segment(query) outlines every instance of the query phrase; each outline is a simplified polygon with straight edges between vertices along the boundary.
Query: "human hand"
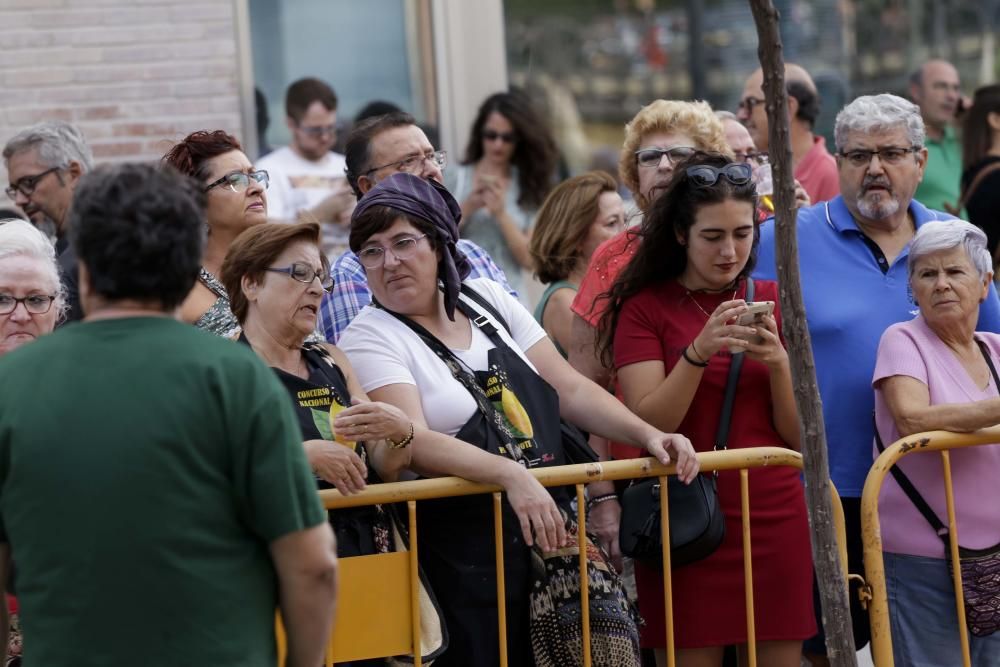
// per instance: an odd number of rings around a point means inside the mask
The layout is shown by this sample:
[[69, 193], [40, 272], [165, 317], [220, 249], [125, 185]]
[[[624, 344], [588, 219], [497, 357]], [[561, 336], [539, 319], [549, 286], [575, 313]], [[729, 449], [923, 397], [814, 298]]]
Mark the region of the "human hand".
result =
[[596, 537], [600, 546], [607, 552], [615, 569], [621, 573], [623, 565], [622, 556], [619, 544], [619, 536], [621, 512], [621, 507], [618, 500], [607, 500], [593, 506], [587, 514], [587, 523], [588, 531], [593, 533]]
[[305, 441], [304, 446], [308, 462], [317, 475], [327, 482], [333, 484], [343, 495], [349, 495], [362, 491], [366, 486], [365, 479], [367, 472], [364, 464], [358, 455], [353, 449], [335, 442], [317, 439]]
[[691, 482], [698, 473], [700, 466], [693, 445], [687, 437], [676, 433], [665, 433], [655, 430], [646, 440], [644, 445], [650, 455], [656, 458], [662, 464], [669, 465], [672, 461], [676, 461], [676, 473], [678, 478], [686, 484]]
[[485, 187], [483, 191], [483, 199], [484, 205], [494, 218], [498, 219], [505, 212], [506, 206], [506, 195], [507, 187], [506, 182], [499, 179], [492, 179], [485, 182]]
[[749, 310], [745, 301], [741, 299], [722, 302], [711, 315], [701, 331], [693, 342], [695, 349], [692, 351], [706, 361], [724, 348], [734, 348], [735, 352], [742, 351], [746, 341], [740, 337], [752, 336], [754, 331], [753, 327], [742, 326], [735, 323], [736, 318]]
[[795, 202], [796, 208], [803, 208], [811, 205], [811, 200], [807, 192], [799, 181], [796, 178], [795, 183]]
[[345, 179], [338, 179], [337, 183], [331, 190], [330, 194], [310, 209], [299, 213], [298, 217], [300, 222], [318, 221], [324, 223], [335, 223], [339, 225], [346, 211], [349, 218], [351, 212], [356, 204], [356, 197]]
[[781, 342], [778, 334], [776, 320], [772, 315], [766, 315], [755, 328], [756, 336], [760, 336], [763, 340], [759, 343], [752, 341], [747, 341], [745, 349], [747, 357], [765, 364], [771, 369], [779, 368], [788, 363], [787, 352]]
[[537, 541], [538, 545], [543, 552], [549, 552], [564, 546], [568, 543], [565, 521], [549, 492], [524, 468], [518, 464], [511, 462], [509, 479], [503, 484], [508, 496], [508, 500], [520, 523], [525, 542], [529, 547]]
[[373, 402], [352, 397], [352, 405], [340, 411], [335, 418], [333, 424], [334, 431], [341, 437], [354, 441], [372, 441], [390, 438], [397, 442], [406, 438], [410, 431], [411, 421], [402, 410], [391, 404], [380, 402]]

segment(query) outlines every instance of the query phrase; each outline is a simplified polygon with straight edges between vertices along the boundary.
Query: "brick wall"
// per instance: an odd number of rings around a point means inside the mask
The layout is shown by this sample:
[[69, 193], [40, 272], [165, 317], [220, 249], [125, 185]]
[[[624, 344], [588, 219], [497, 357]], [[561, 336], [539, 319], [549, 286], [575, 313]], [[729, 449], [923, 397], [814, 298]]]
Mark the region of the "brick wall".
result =
[[[195, 129], [224, 129], [242, 138], [234, 10], [234, 0], [1, 0], [0, 13], [0, 147], [21, 128], [41, 120], [60, 119], [79, 125], [93, 149], [96, 162], [157, 159], [175, 141]], [[0, 159], [0, 184], [7, 185], [6, 171]], [[10, 204], [0, 193], [0, 206]]]

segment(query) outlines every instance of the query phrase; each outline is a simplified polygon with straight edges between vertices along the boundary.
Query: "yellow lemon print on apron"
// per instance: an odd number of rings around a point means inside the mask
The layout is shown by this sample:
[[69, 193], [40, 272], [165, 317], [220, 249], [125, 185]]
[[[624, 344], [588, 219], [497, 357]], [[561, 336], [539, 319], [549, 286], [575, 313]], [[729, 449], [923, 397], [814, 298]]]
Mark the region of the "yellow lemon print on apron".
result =
[[533, 437], [533, 429], [531, 421], [526, 411], [514, 393], [508, 390], [503, 390], [502, 395], [501, 402], [504, 413], [507, 419], [514, 428], [525, 438], [529, 439]]
[[348, 447], [354, 449], [356, 444], [355, 441], [348, 440], [337, 432], [334, 426], [335, 417], [343, 410], [347, 408], [334, 400], [330, 402], [329, 413], [329, 419], [331, 432], [333, 433], [333, 440], [338, 443]]

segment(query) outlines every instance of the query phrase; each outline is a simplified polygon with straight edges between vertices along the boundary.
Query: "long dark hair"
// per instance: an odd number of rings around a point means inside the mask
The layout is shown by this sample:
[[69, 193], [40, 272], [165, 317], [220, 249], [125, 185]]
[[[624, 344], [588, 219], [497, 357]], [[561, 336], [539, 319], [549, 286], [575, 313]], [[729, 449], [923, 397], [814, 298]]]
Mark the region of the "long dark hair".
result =
[[[676, 166], [666, 190], [655, 201], [644, 219], [638, 234], [641, 240], [635, 255], [615, 281], [610, 290], [598, 296], [595, 301], [604, 301], [604, 311], [597, 328], [597, 345], [604, 365], [611, 367], [613, 355], [612, 350], [614, 334], [624, 302], [650, 285], [677, 279], [684, 273], [687, 265], [687, 248], [679, 241], [678, 236], [687, 240], [690, 228], [694, 225], [697, 211], [706, 206], [732, 200], [749, 202], [756, 211], [757, 199], [756, 188], [752, 181], [743, 185], [735, 185], [721, 175], [714, 186], [698, 186], [686, 174], [687, 168], [703, 165], [721, 168], [730, 163], [730, 158], [720, 154], [699, 152]], [[737, 281], [750, 275], [755, 265], [759, 240], [759, 231], [755, 224], [751, 250], [746, 264], [737, 276]]]
[[516, 143], [511, 162], [517, 168], [520, 193], [518, 205], [540, 206], [551, 188], [557, 160], [557, 148], [546, 123], [533, 107], [527, 94], [518, 90], [490, 95], [481, 105], [472, 126], [463, 164], [476, 164], [484, 155], [482, 133], [490, 113], [497, 112], [512, 124], [516, 137]]
[[988, 123], [988, 113], [1000, 113], [1000, 84], [993, 84], [979, 88], [975, 91], [973, 102], [963, 121], [962, 141], [963, 155], [963, 171], [968, 169], [985, 158], [992, 145], [992, 133]]

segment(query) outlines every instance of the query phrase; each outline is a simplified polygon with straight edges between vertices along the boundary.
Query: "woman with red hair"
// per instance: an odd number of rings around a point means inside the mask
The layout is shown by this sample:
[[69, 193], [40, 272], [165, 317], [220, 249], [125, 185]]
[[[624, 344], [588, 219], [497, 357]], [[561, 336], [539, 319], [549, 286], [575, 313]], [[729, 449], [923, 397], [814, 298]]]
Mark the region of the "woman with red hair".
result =
[[228, 338], [237, 338], [242, 330], [230, 309], [228, 294], [217, 277], [229, 246], [240, 233], [252, 226], [267, 222], [267, 202], [265, 194], [269, 181], [267, 171], [255, 170], [236, 138], [221, 130], [193, 132], [178, 143], [161, 160], [203, 184], [206, 195], [207, 236], [199, 279], [181, 307], [181, 319], [198, 327]]

